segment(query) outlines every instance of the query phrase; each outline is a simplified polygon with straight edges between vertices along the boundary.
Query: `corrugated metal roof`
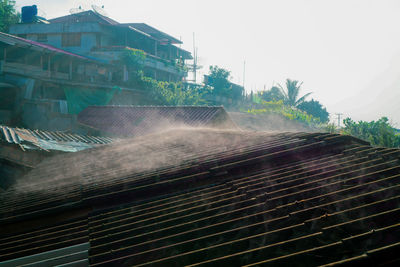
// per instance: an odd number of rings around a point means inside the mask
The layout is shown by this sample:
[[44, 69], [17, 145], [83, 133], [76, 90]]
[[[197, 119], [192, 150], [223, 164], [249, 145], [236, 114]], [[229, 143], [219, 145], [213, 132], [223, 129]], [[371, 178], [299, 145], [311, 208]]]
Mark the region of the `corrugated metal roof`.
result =
[[[58, 159], [49, 159], [31, 174], [30, 184], [20, 194], [13, 191], [1, 195], [0, 220], [0, 261], [39, 253], [89, 240], [89, 263], [94, 266], [158, 266], [183, 265], [187, 266], [228, 265], [261, 266], [379, 265], [392, 266], [399, 262], [400, 234], [400, 149], [374, 148], [359, 140], [350, 137], [331, 134], [280, 133], [274, 134], [220, 131], [173, 131], [167, 140], [161, 134], [145, 139], [138, 139], [134, 145], [131, 140], [90, 151], [60, 155]], [[71, 165], [82, 170], [79, 182], [62, 184], [59, 177], [54, 177], [56, 172], [65, 172]], [[140, 161], [157, 163], [142, 170], [135, 165]], [[160, 154], [141, 153], [140, 147], [152, 151], [158, 148]], [[69, 181], [78, 174], [72, 172], [63, 178]], [[54, 169], [60, 160], [66, 169]], [[46, 179], [56, 181], [45, 187]], [[162, 161], [159, 157], [163, 154], [169, 156]], [[93, 162], [93, 155], [102, 165]]]
[[[174, 127], [183, 127], [187, 126], [194, 127], [209, 127], [213, 125], [213, 127], [230, 128], [237, 128], [237, 127], [226, 112], [223, 107], [216, 106], [212, 107], [204, 106], [94, 106], [84, 109], [78, 116], [78, 122], [82, 124], [102, 131], [106, 133], [118, 136], [139, 136], [160, 131]], [[218, 126], [216, 122], [218, 119]]]
[[21, 145], [25, 149], [56, 150], [74, 152], [93, 147], [97, 145], [107, 144], [113, 141], [111, 138], [90, 136], [75, 134], [60, 132], [56, 132], [37, 130], [32, 130], [20, 128], [16, 128], [0, 125], [0, 141], [6, 142], [12, 144]]
[[[75, 22], [89, 21], [93, 21], [92, 18], [93, 18], [97, 21], [102, 22], [105, 24], [113, 25], [117, 25], [120, 24], [116, 21], [108, 17], [102, 15], [98, 13], [91, 10], [86, 10], [88, 11], [84, 11], [77, 13], [67, 15], [47, 20], [51, 23], [62, 23], [74, 21]], [[86, 20], [82, 20], [82, 18], [86, 18]]]

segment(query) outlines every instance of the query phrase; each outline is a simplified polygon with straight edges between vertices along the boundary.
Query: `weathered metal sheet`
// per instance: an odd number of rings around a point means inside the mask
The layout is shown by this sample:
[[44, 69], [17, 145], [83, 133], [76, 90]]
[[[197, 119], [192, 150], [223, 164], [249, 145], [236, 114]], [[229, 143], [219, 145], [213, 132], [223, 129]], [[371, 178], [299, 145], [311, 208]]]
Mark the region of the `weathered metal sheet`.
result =
[[59, 132], [55, 132], [36, 130], [33, 131], [28, 129], [18, 128], [14, 128], [0, 125], [0, 141], [2, 140], [8, 143], [19, 145], [27, 149], [37, 149], [70, 152], [75, 152], [94, 147], [94, 146], [98, 145], [111, 143], [113, 139], [107, 138], [86, 136], [75, 134], [71, 134]]
[[[132, 145], [132, 140], [97, 149], [96, 153], [80, 152], [60, 158], [66, 166], [65, 171], [72, 166], [81, 170], [81, 181], [72, 184], [66, 183], [78, 175], [72, 171], [53, 186], [42, 180], [49, 176], [57, 176], [60, 169], [56, 162], [46, 161], [30, 181], [35, 180], [14, 198], [12, 192], [0, 195], [0, 226], [6, 225], [8, 231], [0, 229], [0, 261], [41, 253], [87, 241], [89, 245], [89, 264], [95, 266], [257, 266], [384, 265], [391, 265], [400, 259], [397, 252], [400, 247], [400, 150], [369, 147], [363, 142], [340, 135], [295, 133], [268, 134], [243, 132], [235, 135], [230, 132], [216, 133], [187, 131], [185, 136], [175, 131], [169, 134], [177, 136], [166, 143], [155, 138]], [[169, 162], [175, 157], [182, 159], [181, 164], [172, 163], [143, 170], [133, 166], [141, 162], [154, 162], [159, 153], [135, 154], [142, 148], [162, 151]], [[41, 222], [49, 224], [13, 234], [10, 223], [19, 219], [24, 222]], [[68, 216], [50, 224], [51, 219], [66, 213], [67, 206], [70, 213], [86, 208], [87, 212], [78, 219]], [[27, 193], [34, 188], [42, 190], [46, 185], [51, 194]], [[96, 165], [94, 158], [102, 164]], [[218, 146], [212, 143], [218, 139]], [[200, 142], [202, 147], [194, 148]]]
[[201, 127], [238, 129], [237, 127], [226, 112], [223, 107], [217, 106], [93, 106], [85, 109], [78, 116], [78, 122], [84, 125], [94, 128], [111, 135], [116, 136], [142, 136], [150, 133], [154, 133], [176, 127]]

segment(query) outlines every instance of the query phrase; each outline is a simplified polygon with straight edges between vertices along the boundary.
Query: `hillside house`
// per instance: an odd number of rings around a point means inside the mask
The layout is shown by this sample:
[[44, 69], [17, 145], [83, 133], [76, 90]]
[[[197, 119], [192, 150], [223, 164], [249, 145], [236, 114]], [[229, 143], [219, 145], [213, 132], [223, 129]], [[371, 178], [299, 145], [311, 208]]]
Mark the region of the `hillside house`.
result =
[[[144, 69], [145, 75], [159, 80], [172, 81], [179, 81], [185, 78], [187, 74], [185, 66], [185, 60], [192, 59], [190, 52], [184, 50], [175, 45], [183, 43], [181, 41], [144, 23], [120, 23], [93, 11], [89, 10], [52, 19], [48, 21], [50, 23], [25, 23], [12, 25], [9, 33], [25, 38], [53, 46], [74, 53], [93, 58], [97, 58], [109, 63], [113, 63], [120, 62], [121, 54], [126, 48], [132, 48], [141, 50], [145, 52], [146, 58], [144, 64]], [[128, 79], [129, 71], [125, 67], [123, 75], [123, 79]]]
[[117, 74], [123, 71], [121, 66], [110, 64], [45, 44], [4, 33], [0, 33], [0, 123], [6, 125], [25, 127], [33, 129], [58, 130], [71, 130], [75, 124], [75, 115], [87, 105], [100, 104], [104, 105], [111, 101], [117, 103], [126, 101], [133, 105], [143, 97], [143, 93], [131, 88], [123, 88], [123, 79]]

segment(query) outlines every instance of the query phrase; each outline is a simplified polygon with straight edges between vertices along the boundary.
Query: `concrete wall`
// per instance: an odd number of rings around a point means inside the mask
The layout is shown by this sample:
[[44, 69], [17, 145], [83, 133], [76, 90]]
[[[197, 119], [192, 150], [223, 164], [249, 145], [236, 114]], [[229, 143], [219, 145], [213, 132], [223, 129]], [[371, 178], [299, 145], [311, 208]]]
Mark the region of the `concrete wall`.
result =
[[[82, 23], [75, 23], [71, 24], [67, 23], [41, 24], [18, 24], [10, 26], [10, 33], [16, 35], [26, 34], [26, 38], [34, 41], [38, 41], [38, 34], [47, 34], [47, 42], [42, 42], [42, 43], [51, 45], [55, 47], [63, 49], [67, 51], [79, 54], [88, 54], [93, 47], [97, 45], [96, 42], [96, 35], [104, 30], [101, 27], [98, 23], [86, 22]], [[81, 46], [77, 47], [62, 47], [62, 33], [82, 33], [81, 40]]]
[[[73, 53], [87, 55], [94, 46], [96, 46], [96, 33], [82, 33], [81, 38], [81, 46], [73, 47], [63, 47], [62, 44], [62, 33], [56, 33], [54, 34], [47, 34], [47, 42], [43, 42], [43, 40], [41, 43], [50, 45]], [[27, 34], [26, 39], [32, 40], [34, 41], [38, 41], [38, 34]]]
[[[55, 47], [61, 47], [61, 34], [47, 34], [47, 42], [42, 42], [40, 43], [51, 45]], [[27, 34], [26, 36], [26, 40], [27, 39], [39, 42], [38, 41], [38, 34]]]
[[73, 130], [76, 126], [76, 116], [67, 114], [63, 114], [59, 112], [55, 112], [55, 108], [57, 105], [57, 101], [52, 102], [50, 101], [38, 101], [33, 100], [29, 101], [25, 101], [22, 105], [21, 116], [22, 121], [21, 121], [23, 128], [33, 129], [37, 129], [53, 131], [64, 131]]

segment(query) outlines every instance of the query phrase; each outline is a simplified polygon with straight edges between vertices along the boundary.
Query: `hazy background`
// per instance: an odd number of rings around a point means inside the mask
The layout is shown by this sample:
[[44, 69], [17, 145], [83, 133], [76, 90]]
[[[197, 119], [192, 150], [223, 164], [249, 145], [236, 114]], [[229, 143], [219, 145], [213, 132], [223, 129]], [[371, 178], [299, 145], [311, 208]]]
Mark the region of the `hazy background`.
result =
[[102, 5], [110, 17], [120, 22], [144, 22], [184, 41], [182, 48], [193, 52], [193, 31], [195, 34], [199, 57], [199, 64], [203, 66], [200, 74], [208, 73], [208, 65], [217, 65], [231, 71], [235, 83], [243, 84], [243, 62], [246, 61], [245, 87], [247, 92], [269, 89], [274, 82], [284, 83], [285, 78], [297, 79], [304, 82], [302, 93], [313, 92], [312, 97], [325, 105], [332, 118], [339, 112], [356, 120], [375, 120], [383, 116], [388, 116], [396, 127], [400, 126], [400, 1], [396, 0], [249, 0], [138, 0], [16, 0], [18, 11], [22, 6], [36, 4], [48, 19], [69, 14], [69, 9], [81, 6], [85, 9], [89, 9], [91, 4]]

